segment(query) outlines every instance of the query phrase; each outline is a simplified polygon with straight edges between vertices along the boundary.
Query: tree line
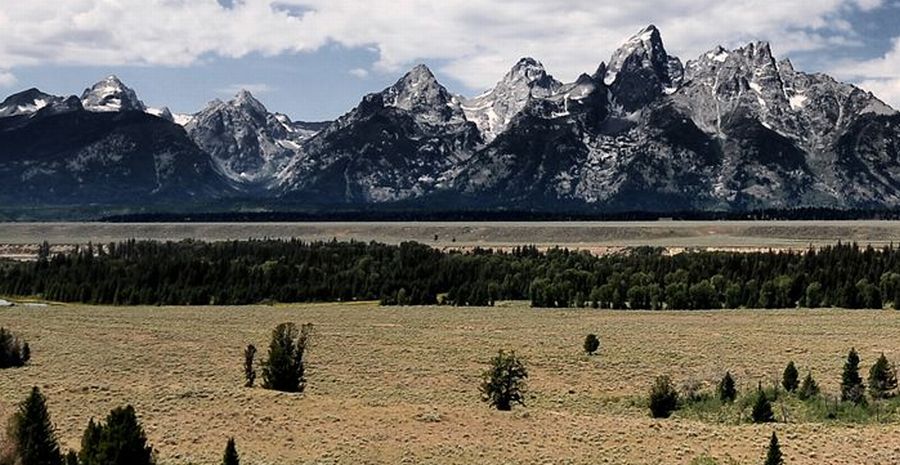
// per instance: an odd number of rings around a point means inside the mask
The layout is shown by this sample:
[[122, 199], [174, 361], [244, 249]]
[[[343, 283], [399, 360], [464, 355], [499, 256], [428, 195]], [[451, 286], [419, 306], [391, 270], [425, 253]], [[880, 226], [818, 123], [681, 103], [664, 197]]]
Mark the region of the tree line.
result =
[[489, 306], [500, 300], [530, 300], [534, 307], [587, 307], [617, 309], [690, 309], [824, 307], [867, 308], [900, 307], [900, 249], [892, 246], [876, 248], [845, 244], [801, 251], [730, 252], [694, 251], [671, 255], [659, 248], [637, 248], [611, 255], [595, 256], [587, 252], [556, 249], [541, 251], [530, 245], [504, 251], [484, 249], [445, 252], [413, 241], [396, 245], [356, 242], [307, 242], [296, 240], [260, 240], [217, 242], [187, 241], [183, 242], [129, 241], [104, 245], [86, 245], [68, 253], [51, 255], [47, 246], [35, 262], [0, 262], [0, 295], [38, 297], [54, 301], [120, 305], [233, 305], [273, 302], [304, 302], [377, 300], [386, 305], [426, 305]]

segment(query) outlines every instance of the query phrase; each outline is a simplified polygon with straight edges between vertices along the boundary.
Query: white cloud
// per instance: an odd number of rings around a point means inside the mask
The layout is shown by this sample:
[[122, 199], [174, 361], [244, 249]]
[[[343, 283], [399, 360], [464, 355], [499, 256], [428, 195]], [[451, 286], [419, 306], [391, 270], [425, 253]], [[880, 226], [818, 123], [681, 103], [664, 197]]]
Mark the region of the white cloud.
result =
[[900, 37], [893, 39], [893, 48], [882, 56], [874, 59], [854, 61], [852, 60], [837, 63], [830, 72], [839, 78], [857, 82], [860, 87], [871, 92], [895, 108], [900, 108]]
[[350, 74], [358, 78], [363, 79], [369, 76], [369, 71], [365, 69], [361, 68], [354, 68], [349, 71], [349, 75]]
[[16, 84], [17, 80], [16, 76], [10, 72], [2, 70], [0, 70], [0, 87], [10, 87], [15, 84]]
[[270, 85], [263, 83], [245, 83], [241, 84], [232, 84], [216, 90], [219, 94], [234, 95], [243, 90], [249, 91], [252, 94], [260, 95], [268, 93], [274, 90]]
[[311, 51], [333, 42], [349, 47], [373, 48], [379, 52], [375, 70], [394, 72], [423, 59], [442, 63], [439, 70], [476, 89], [492, 85], [521, 55], [539, 58], [559, 79], [572, 79], [582, 72], [594, 70], [627, 37], [650, 22], [659, 25], [669, 49], [682, 57], [691, 58], [719, 43], [729, 46], [756, 39], [771, 40], [778, 53], [819, 49], [837, 43], [854, 43], [856, 34], [843, 17], [852, 9], [871, 9], [880, 6], [883, 0], [753, 0], [726, 2], [719, 0], [634, 0], [618, 3], [582, 0], [237, 0], [227, 9], [214, 0], [31, 0], [0, 10], [0, 62], [9, 68], [52, 63], [99, 65], [188, 65], [213, 56], [239, 57], [252, 53], [267, 55]]

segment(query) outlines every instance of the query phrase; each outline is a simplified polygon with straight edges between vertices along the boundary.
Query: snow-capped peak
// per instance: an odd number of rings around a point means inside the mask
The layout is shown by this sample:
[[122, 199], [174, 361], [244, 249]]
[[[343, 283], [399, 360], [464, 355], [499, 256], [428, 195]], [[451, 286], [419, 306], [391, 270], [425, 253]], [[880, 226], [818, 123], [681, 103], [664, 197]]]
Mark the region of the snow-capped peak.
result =
[[35, 88], [31, 88], [22, 92], [12, 95], [5, 99], [0, 105], [0, 118], [15, 116], [28, 116], [33, 115], [39, 112], [45, 112], [59, 113], [76, 110], [80, 108], [80, 103], [76, 97], [63, 97], [47, 94]]
[[645, 67], [655, 68], [659, 66], [667, 66], [668, 56], [664, 48], [660, 32], [654, 25], [649, 25], [630, 38], [618, 49], [614, 53], [607, 67], [604, 83], [609, 86], [615, 82], [620, 71], [627, 66], [629, 61], [635, 60]]
[[146, 107], [138, 98], [135, 92], [124, 84], [116, 75], [111, 75], [106, 78], [96, 83], [90, 88], [85, 90], [81, 98], [82, 104], [86, 110], [94, 112], [113, 112], [136, 111], [145, 111]]
[[485, 140], [489, 142], [506, 129], [513, 118], [524, 109], [528, 102], [534, 98], [545, 98], [555, 93], [563, 85], [547, 74], [542, 64], [533, 58], [526, 57], [519, 60], [496, 86], [489, 91], [471, 99], [467, 99], [463, 101], [462, 107], [468, 120], [474, 122], [482, 133]]

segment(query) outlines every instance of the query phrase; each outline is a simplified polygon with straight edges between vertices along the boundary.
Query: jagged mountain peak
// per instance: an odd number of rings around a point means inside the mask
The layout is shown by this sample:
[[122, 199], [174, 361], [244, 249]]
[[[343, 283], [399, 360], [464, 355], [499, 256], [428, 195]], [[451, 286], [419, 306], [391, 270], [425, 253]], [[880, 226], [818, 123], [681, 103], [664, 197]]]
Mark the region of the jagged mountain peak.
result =
[[379, 94], [384, 106], [397, 108], [411, 113], [417, 121], [431, 125], [456, 124], [465, 123], [465, 116], [458, 100], [442, 85], [438, 81], [430, 69], [425, 64], [419, 64], [413, 68], [394, 84]]
[[110, 75], [105, 78], [84, 91], [81, 97], [82, 105], [86, 110], [94, 112], [113, 112], [136, 111], [146, 111], [146, 106], [138, 98], [134, 90], [125, 85], [116, 75]]
[[660, 30], [651, 24], [630, 38], [614, 52], [605, 70], [603, 81], [611, 89], [616, 105], [626, 112], [632, 112], [657, 99], [665, 93], [671, 93], [682, 81], [684, 69], [680, 61], [676, 57], [669, 56], [664, 46]]
[[32, 115], [41, 112], [49, 112], [58, 113], [77, 110], [81, 108], [80, 103], [76, 97], [64, 97], [48, 94], [36, 88], [31, 88], [10, 96], [0, 103], [0, 118], [14, 116]]

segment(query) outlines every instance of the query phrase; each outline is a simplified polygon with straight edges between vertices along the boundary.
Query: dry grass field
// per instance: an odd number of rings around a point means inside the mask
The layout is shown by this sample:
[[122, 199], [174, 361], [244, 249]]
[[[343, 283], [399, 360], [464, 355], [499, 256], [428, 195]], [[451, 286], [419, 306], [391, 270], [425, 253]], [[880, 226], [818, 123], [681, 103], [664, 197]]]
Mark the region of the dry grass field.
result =
[[[825, 390], [835, 392], [846, 351], [853, 345], [860, 351], [865, 371], [882, 350], [893, 360], [900, 360], [900, 311], [815, 311], [621, 312], [582, 310], [555, 311], [531, 309], [517, 302], [496, 308], [382, 308], [372, 304], [346, 304], [236, 307], [120, 308], [82, 306], [18, 307], [0, 310], [0, 325], [13, 328], [30, 339], [35, 358], [29, 367], [1, 372], [0, 381], [0, 415], [7, 416], [32, 385], [40, 385], [49, 398], [51, 412], [65, 446], [75, 447], [89, 418], [104, 416], [113, 406], [134, 403], [163, 464], [217, 464], [227, 436], [235, 436], [245, 464], [687, 464], [701, 453], [749, 464], [761, 463], [769, 434], [777, 429], [789, 464], [900, 464], [900, 425], [812, 423], [768, 425], [706, 423], [681, 417], [654, 421], [639, 404], [654, 376], [669, 373], [679, 383], [692, 380], [714, 383], [728, 368], [745, 389], [777, 378], [787, 360], [795, 360], [803, 374], [811, 369]], [[312, 322], [317, 326], [309, 359], [309, 389], [303, 396], [242, 388], [241, 353], [247, 342], [265, 348], [271, 328], [283, 321]], [[526, 358], [530, 372], [528, 406], [496, 413], [480, 402], [477, 386], [488, 359], [500, 348], [513, 349]], [[591, 358], [581, 354], [581, 342], [587, 332], [595, 332], [603, 339], [600, 355]]]
[[544, 248], [556, 246], [590, 250], [597, 253], [637, 246], [665, 247], [677, 250], [684, 248], [711, 248], [728, 250], [779, 249], [800, 249], [850, 241], [879, 246], [900, 242], [900, 221], [651, 221], [647, 222], [364, 222], [342, 223], [161, 223], [127, 224], [89, 223], [0, 223], [0, 256], [16, 257], [35, 253], [36, 245], [46, 240], [55, 245], [101, 243], [131, 239], [173, 240], [200, 239], [212, 241], [257, 238], [297, 238], [305, 240], [354, 240], [392, 243], [415, 241], [445, 249], [481, 247], [508, 248], [520, 245], [535, 245]]

